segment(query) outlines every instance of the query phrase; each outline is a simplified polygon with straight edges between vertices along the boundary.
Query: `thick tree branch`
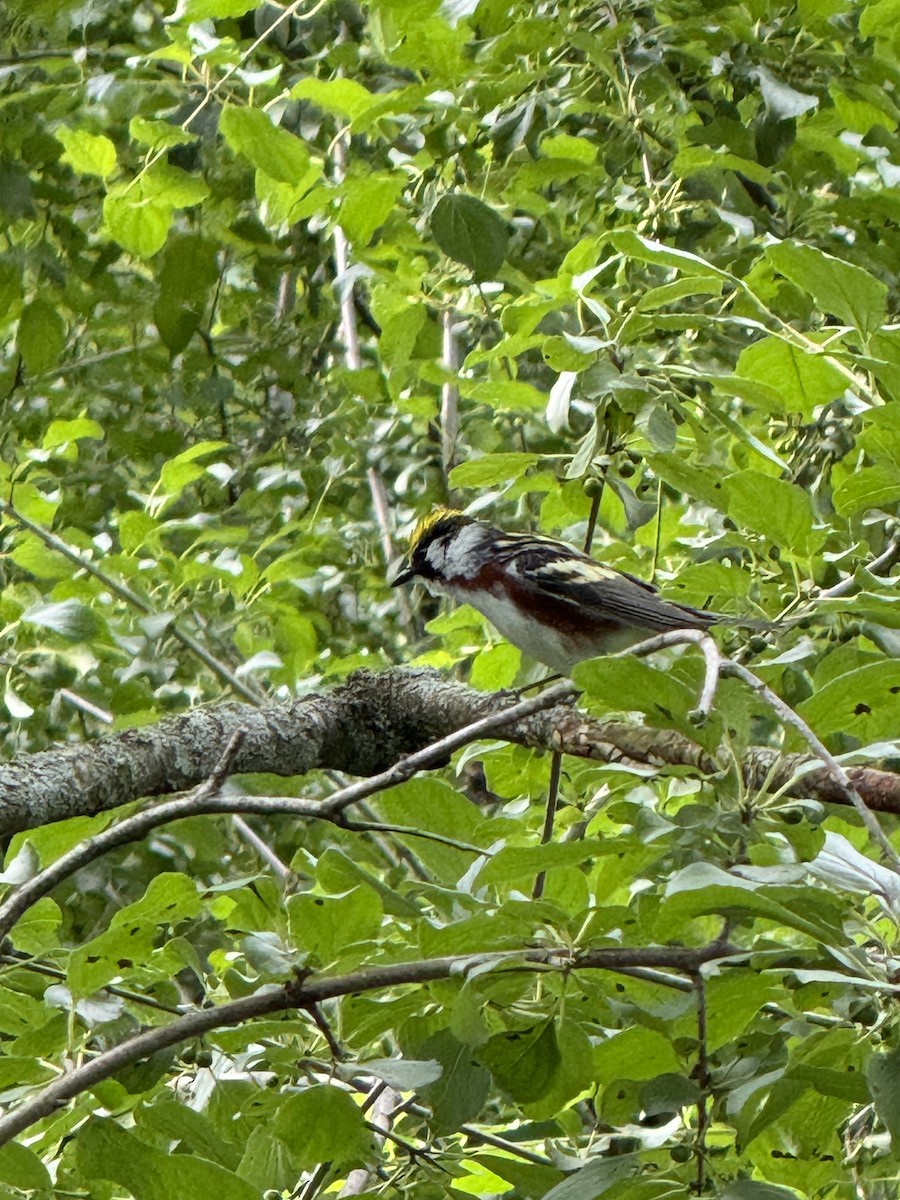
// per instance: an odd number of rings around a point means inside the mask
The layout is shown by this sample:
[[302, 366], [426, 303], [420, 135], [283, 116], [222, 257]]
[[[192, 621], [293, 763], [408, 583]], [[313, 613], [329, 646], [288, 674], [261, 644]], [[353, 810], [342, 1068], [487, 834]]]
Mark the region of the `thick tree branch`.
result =
[[[483, 718], [491, 717], [490, 732], [515, 743], [600, 761], [657, 766], [688, 766], [704, 774], [718, 770], [711, 755], [677, 732], [593, 718], [566, 703], [512, 718], [513, 696], [480, 693], [427, 670], [398, 668], [380, 673], [358, 672], [332, 691], [287, 704], [262, 708], [232, 703], [196, 710], [160, 723], [99, 738], [91, 743], [68, 745], [19, 759], [0, 767], [0, 834], [6, 835], [59, 820], [106, 811], [146, 796], [163, 796], [195, 787], [211, 776], [236, 730], [244, 732], [230, 769], [235, 774], [257, 772], [299, 777], [315, 769], [330, 769], [367, 778], [391, 770], [390, 782], [400, 782], [418, 768], [435, 765], [451, 748], [432, 745]], [[753, 748], [742, 765], [748, 787], [788, 788], [789, 794], [845, 804], [848, 796], [825, 766], [806, 771], [791, 784], [792, 778], [812, 760], [807, 756], [780, 757], [768, 748]], [[900, 814], [900, 775], [868, 768], [849, 768], [847, 775], [869, 809]], [[354, 800], [374, 790], [362, 788], [350, 784]], [[425, 749], [431, 751], [411, 764], [403, 760]], [[241, 811], [251, 811], [250, 804], [235, 806]]]

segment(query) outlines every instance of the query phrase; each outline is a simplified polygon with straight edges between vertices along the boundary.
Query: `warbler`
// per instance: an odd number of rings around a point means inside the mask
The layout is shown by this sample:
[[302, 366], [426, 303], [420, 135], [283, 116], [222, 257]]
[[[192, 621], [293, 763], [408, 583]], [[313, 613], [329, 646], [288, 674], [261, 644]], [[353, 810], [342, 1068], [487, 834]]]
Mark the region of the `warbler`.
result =
[[390, 585], [398, 586], [419, 578], [430, 593], [474, 606], [510, 642], [531, 657], [566, 675], [578, 661], [602, 654], [616, 652], [654, 634], [681, 629], [707, 629], [712, 625], [732, 618], [664, 600], [653, 586], [627, 573], [600, 564], [586, 554], [562, 542], [541, 535], [509, 533], [454, 509], [440, 508], [420, 520], [411, 534], [407, 555]]

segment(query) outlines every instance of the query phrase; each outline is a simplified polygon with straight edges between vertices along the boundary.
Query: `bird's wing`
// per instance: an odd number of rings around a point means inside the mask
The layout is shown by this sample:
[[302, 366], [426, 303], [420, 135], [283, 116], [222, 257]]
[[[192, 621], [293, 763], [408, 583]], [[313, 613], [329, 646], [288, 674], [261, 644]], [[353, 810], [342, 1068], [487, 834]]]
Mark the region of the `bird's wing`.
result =
[[659, 631], [692, 627], [705, 629], [717, 619], [716, 615], [664, 600], [653, 586], [630, 575], [605, 566], [577, 551], [537, 538], [508, 536], [498, 547], [498, 554], [529, 594], [546, 599], [551, 597], [571, 612], [576, 608], [586, 618]]

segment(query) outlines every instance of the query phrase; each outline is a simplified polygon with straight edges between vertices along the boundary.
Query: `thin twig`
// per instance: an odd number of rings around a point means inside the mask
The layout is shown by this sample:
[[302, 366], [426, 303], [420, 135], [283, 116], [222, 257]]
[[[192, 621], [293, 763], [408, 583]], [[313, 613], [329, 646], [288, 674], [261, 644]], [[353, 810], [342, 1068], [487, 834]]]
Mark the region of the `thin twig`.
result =
[[240, 814], [233, 814], [232, 823], [235, 829], [240, 835], [260, 856], [283, 882], [287, 882], [293, 874], [289, 867], [283, 863], [264, 839], [258, 835]]
[[703, 1195], [706, 1151], [705, 1140], [709, 1122], [709, 1100], [710, 1074], [707, 1050], [707, 1015], [705, 982], [701, 972], [697, 970], [692, 978], [697, 1004], [697, 1027], [698, 1045], [696, 1069], [696, 1081], [700, 1090], [697, 1106], [697, 1132], [695, 1146], [695, 1155], [697, 1176], [696, 1183], [696, 1195]]
[[[882, 553], [870, 563], [864, 565], [864, 569], [869, 573], [875, 575], [881, 569], [891, 566], [900, 555], [900, 539], [892, 539]], [[851, 574], [830, 588], [821, 590], [815, 596], [815, 600], [840, 598], [852, 593], [857, 584], [855, 574]]]
[[[146, 615], [158, 615], [152, 605], [140, 595], [123, 583], [106, 573], [56, 535], [18, 512], [10, 503], [0, 500], [0, 512], [13, 522], [35, 534], [43, 543], [98, 580], [113, 593]], [[166, 631], [196, 656], [216, 675], [236, 692], [253, 704], [260, 704], [260, 696], [235, 676], [231, 669], [215, 657], [195, 638], [181, 628], [175, 620], [167, 626]]]
[[867, 806], [845, 771], [810, 727], [797, 713], [757, 676], [742, 665], [730, 659], [722, 659], [721, 674], [728, 676], [737, 677], [760, 695], [782, 720], [800, 733], [817, 758], [821, 759], [843, 797], [845, 802], [853, 806], [873, 841], [880, 848], [883, 858], [894, 871], [900, 872], [900, 858], [872, 812]]
[[411, 778], [418, 770], [432, 766], [467, 744], [480, 738], [483, 734], [497, 730], [507, 723], [529, 716], [570, 699], [577, 693], [572, 683], [561, 683], [532, 698], [485, 716], [400, 761], [379, 774], [349, 785], [330, 796], [321, 806], [319, 815], [328, 818], [361, 799]]
[[[552, 839], [556, 812], [557, 808], [562, 761], [562, 754], [558, 751], [554, 751], [551, 760], [547, 802], [541, 840], [542, 845], [548, 844]], [[542, 870], [537, 875], [533, 889], [533, 899], [537, 900], [542, 896], [546, 878], [546, 872]]]

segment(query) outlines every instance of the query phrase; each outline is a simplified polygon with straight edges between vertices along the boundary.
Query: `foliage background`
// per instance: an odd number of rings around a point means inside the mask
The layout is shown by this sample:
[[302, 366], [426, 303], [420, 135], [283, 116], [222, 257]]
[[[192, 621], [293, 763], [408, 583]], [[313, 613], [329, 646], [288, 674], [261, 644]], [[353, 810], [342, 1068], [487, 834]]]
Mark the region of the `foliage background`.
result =
[[[4, 534], [0, 604], [8, 755], [152, 721], [224, 695], [284, 698], [366, 666], [425, 661], [491, 690], [532, 676], [472, 611], [440, 614], [426, 601], [409, 610], [384, 581], [395, 538], [437, 501], [582, 543], [595, 520], [594, 553], [692, 603], [735, 612], [816, 614], [812, 623], [741, 652], [834, 750], [892, 761], [900, 707], [897, 594], [891, 578], [864, 570], [895, 538], [900, 482], [898, 259], [897, 9], [894, 0], [724, 4], [380, 0], [251, 7], [241, 0], [179, 0], [178, 5], [10, 0], [5, 6], [0, 81], [0, 313]], [[217, 1002], [285, 977], [296, 963], [317, 970], [540, 945], [703, 944], [723, 928], [755, 957], [703, 984], [706, 1024], [698, 1029], [696, 980], [683, 992], [660, 980], [502, 971], [333, 1004], [324, 1015], [353, 1067], [333, 1078], [332, 1046], [306, 1015], [221, 1033], [120, 1074], [41, 1125], [36, 1141], [0, 1152], [0, 1183], [9, 1194], [167, 1195], [195, 1171], [195, 1195], [316, 1194], [368, 1166], [362, 1187], [381, 1195], [664, 1196], [695, 1186], [717, 1196], [894, 1195], [896, 883], [848, 859], [866, 840], [847, 814], [743, 792], [726, 763], [752, 741], [803, 747], [742, 684], [723, 683], [716, 718], [699, 733], [689, 725], [700, 669], [688, 654], [662, 672], [637, 661], [592, 663], [578, 675], [596, 712], [626, 706], [723, 752], [720, 778], [658, 777], [567, 761], [559, 848], [537, 846], [550, 760], [499, 743], [377, 799], [375, 817], [454, 839], [459, 845], [310, 824], [197, 818], [91, 865], [30, 912], [15, 934], [0, 984], [3, 1097], [14, 1102], [64, 1066], [168, 1015], [147, 1003]], [[107, 818], [84, 819], [12, 839], [6, 883], [56, 856]], [[352, 1087], [380, 1074], [411, 1099], [376, 1149]], [[822, 849], [825, 828], [840, 837], [845, 872], [822, 886], [802, 867]], [[313, 797], [333, 786], [325, 777], [296, 783]], [[543, 899], [530, 901], [535, 874], [548, 869]], [[752, 880], [720, 873], [739, 864], [759, 869]]]

